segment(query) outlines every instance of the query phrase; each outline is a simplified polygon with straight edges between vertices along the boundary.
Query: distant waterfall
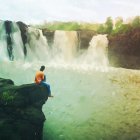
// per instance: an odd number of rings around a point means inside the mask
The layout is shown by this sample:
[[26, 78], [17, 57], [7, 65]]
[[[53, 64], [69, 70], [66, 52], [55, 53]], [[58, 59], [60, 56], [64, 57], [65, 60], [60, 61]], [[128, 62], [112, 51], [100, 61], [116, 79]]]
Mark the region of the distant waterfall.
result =
[[24, 58], [23, 44], [21, 36], [20, 30], [16, 23], [14, 22], [13, 22], [11, 27], [12, 31], [11, 36], [12, 43], [13, 53], [14, 60], [23, 60]]
[[26, 49], [27, 47], [27, 60], [45, 60], [43, 61], [47, 60], [48, 54], [48, 44], [46, 39], [43, 35], [41, 30], [30, 27], [28, 29], [28, 43]]
[[55, 61], [59, 60], [58, 61], [60, 60], [68, 62], [72, 61], [76, 56], [78, 44], [77, 32], [75, 31], [55, 31], [54, 42], [52, 51], [53, 51], [54, 58], [58, 60]]
[[47, 58], [46, 54], [47, 54], [48, 51], [47, 50], [48, 46], [46, 38], [43, 35], [41, 30], [29, 27], [23, 23], [22, 22], [18, 22], [6, 21], [1, 21], [0, 24], [0, 61], [5, 61], [12, 60], [10, 61], [23, 60], [29, 61], [38, 60], [43, 60]]
[[[92, 40], [91, 37], [93, 33], [91, 32], [86, 33], [82, 32], [82, 37], [81, 35], [80, 40], [81, 41], [83, 41], [82, 46], [85, 42], [86, 45], [84, 49], [80, 47], [79, 46], [79, 35], [81, 32], [73, 31], [58, 31], [58, 30], [53, 33], [49, 34], [43, 35], [42, 30], [31, 27], [28, 26], [21, 22], [1, 21], [0, 24], [0, 61], [6, 61], [10, 60], [15, 61], [19, 61], [32, 62], [32, 61], [45, 63], [50, 66], [58, 66], [78, 68], [87, 69], [91, 68], [99, 69], [103, 69], [107, 67], [108, 67], [108, 60], [107, 53], [108, 41], [106, 35], [93, 35]], [[48, 46], [47, 37], [49, 37], [49, 44]], [[87, 47], [88, 45], [89, 43], [89, 47]]]
[[9, 60], [8, 51], [7, 50], [7, 46], [6, 33], [5, 26], [3, 21], [1, 21], [0, 24], [0, 61], [5, 60], [3, 61], [8, 60]]
[[107, 54], [108, 40], [106, 36], [107, 35], [96, 35], [98, 36], [93, 36], [93, 37], [89, 44], [88, 50], [80, 57], [82, 61], [83, 64], [88, 64], [92, 65], [92, 66], [97, 68], [102, 67], [107, 67], [109, 63], [108, 60]]
[[80, 50], [78, 45], [79, 45], [77, 32], [75, 31], [55, 31], [54, 39], [52, 47], [49, 51], [50, 56], [51, 55], [49, 63], [52, 66], [74, 67], [73, 68], [91, 69], [93, 68], [99, 70], [105, 70], [108, 66], [109, 64], [107, 54], [108, 44], [108, 40], [106, 36], [107, 35], [99, 35], [93, 36], [90, 42], [89, 43], [89, 47], [86, 48], [88, 49], [82, 49]]

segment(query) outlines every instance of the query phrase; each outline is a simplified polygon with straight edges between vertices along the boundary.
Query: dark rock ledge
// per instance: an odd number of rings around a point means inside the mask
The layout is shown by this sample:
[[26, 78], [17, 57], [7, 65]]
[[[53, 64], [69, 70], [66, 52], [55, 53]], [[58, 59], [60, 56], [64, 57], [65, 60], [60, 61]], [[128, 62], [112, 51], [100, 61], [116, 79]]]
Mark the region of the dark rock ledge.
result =
[[42, 107], [45, 102], [48, 98], [47, 94], [48, 90], [44, 87], [34, 84], [30, 84], [18, 86], [15, 86], [13, 81], [12, 80], [0, 78], [0, 140], [42, 140], [43, 124], [45, 120], [45, 117], [42, 111]]

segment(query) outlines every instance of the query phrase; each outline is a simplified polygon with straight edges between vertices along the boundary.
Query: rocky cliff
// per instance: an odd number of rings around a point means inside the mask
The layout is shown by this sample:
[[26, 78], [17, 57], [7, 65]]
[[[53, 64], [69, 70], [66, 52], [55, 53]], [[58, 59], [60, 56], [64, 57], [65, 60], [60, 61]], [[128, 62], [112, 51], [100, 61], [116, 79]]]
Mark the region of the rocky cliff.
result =
[[125, 33], [120, 33], [116, 35], [109, 35], [108, 37], [109, 41], [108, 54], [110, 64], [113, 66], [128, 68], [135, 69], [140, 69], [140, 28], [134, 28], [136, 29], [132, 29]]
[[44, 87], [34, 84], [30, 84], [18, 86], [15, 86], [13, 81], [0, 78], [0, 140], [42, 140], [42, 136], [43, 124], [45, 120], [45, 117], [42, 111], [42, 106], [48, 98], [47, 94], [48, 90]]

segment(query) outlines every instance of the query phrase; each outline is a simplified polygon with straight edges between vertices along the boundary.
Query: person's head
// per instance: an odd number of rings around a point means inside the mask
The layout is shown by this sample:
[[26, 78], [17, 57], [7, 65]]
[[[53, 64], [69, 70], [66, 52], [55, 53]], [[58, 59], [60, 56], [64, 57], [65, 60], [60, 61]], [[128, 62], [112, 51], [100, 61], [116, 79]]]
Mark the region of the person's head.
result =
[[44, 71], [45, 67], [44, 65], [40, 67], [40, 71]]

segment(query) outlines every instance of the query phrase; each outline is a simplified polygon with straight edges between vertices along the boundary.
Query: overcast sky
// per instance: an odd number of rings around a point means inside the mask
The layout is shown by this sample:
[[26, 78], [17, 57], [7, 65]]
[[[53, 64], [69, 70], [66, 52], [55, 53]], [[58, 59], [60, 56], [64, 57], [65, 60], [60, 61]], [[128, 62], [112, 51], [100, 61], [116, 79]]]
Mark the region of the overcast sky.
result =
[[0, 0], [0, 19], [3, 20], [8, 20], [19, 21], [19, 20], [23, 21], [27, 23], [40, 23], [46, 21], [78, 21], [97, 22], [104, 22], [106, 18], [106, 17], [110, 16], [114, 18], [118, 16], [122, 16], [124, 18], [140, 15], [140, 0]]

